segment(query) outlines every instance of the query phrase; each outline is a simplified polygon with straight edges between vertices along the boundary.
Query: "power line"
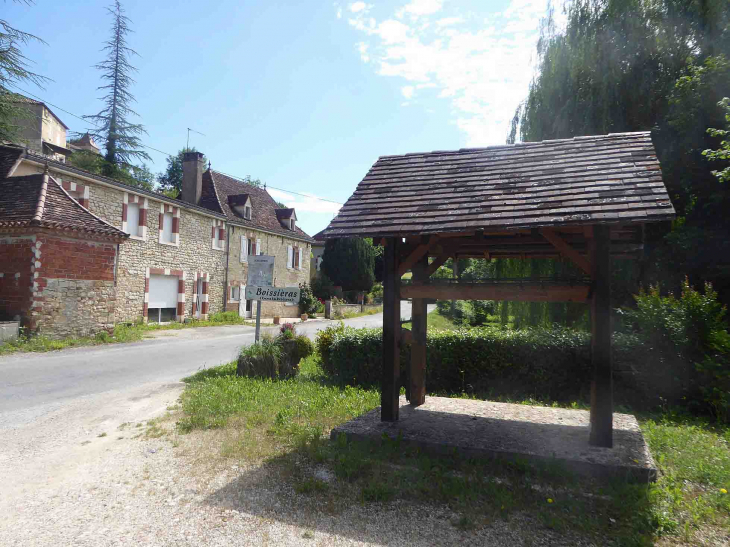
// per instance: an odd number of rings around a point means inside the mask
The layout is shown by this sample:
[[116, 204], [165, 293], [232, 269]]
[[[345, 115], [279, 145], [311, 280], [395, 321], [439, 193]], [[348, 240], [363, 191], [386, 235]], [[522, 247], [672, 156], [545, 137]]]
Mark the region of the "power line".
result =
[[[62, 108], [46, 100], [39, 96], [29, 92], [21, 88], [14, 84], [10, 84], [21, 92], [35, 98], [40, 101], [57, 109], [58, 110], [76, 118], [99, 129], [100, 127], [86, 119]], [[295, 195], [330, 203], [338, 205], [344, 205], [340, 202], [300, 193], [267, 185], [265, 185], [269, 188]], [[168, 153], [145, 144], [141, 144], [141, 146], [170, 157], [174, 157], [177, 155]], [[221, 172], [222, 174], [246, 183], [246, 179], [233, 175]], [[191, 131], [189, 127], [187, 131]], [[193, 130], [192, 131], [199, 133], [197, 131]]]

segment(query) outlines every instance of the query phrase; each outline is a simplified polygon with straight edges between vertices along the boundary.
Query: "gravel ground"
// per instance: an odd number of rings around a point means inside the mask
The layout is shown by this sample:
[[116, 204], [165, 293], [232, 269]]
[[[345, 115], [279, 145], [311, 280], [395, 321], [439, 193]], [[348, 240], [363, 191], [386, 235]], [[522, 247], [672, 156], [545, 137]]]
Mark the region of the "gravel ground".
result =
[[[276, 466], [259, 465], [240, 468], [221, 458], [206, 458], [212, 452], [209, 433], [148, 438], [143, 422], [162, 413], [176, 400], [183, 386], [176, 384], [150, 384], [130, 391], [85, 398], [65, 405], [39, 410], [32, 421], [19, 427], [0, 429], [0, 545], [44, 546], [109, 546], [134, 545], [157, 546], [306, 545], [480, 545], [511, 546], [534, 545], [580, 545], [580, 539], [552, 535], [526, 515], [513, 517], [507, 522], [499, 519], [475, 531], [461, 531], [451, 523], [459, 517], [448, 509], [401, 502], [374, 505], [343, 501], [326, 503], [296, 492], [279, 475]], [[318, 476], [327, 479], [327, 472], [318, 469]]]

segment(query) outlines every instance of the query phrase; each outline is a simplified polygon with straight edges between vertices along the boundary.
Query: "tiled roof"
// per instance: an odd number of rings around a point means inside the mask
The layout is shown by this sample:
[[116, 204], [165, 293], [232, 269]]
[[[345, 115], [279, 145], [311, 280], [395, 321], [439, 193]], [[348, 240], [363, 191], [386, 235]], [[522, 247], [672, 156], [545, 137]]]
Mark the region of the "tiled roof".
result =
[[[201, 202], [201, 206], [217, 211], [222, 211], [231, 221], [244, 226], [261, 229], [290, 237], [294, 237], [312, 242], [310, 237], [298, 227], [293, 231], [282, 226], [275, 211], [279, 208], [277, 203], [264, 189], [209, 169], [203, 174], [203, 184]], [[228, 195], [248, 194], [252, 203], [252, 220], [245, 219], [235, 213], [229, 204]]]
[[11, 177], [0, 180], [0, 228], [40, 227], [66, 231], [74, 231], [121, 239], [128, 238], [127, 234], [104, 221], [80, 205], [49, 175], [44, 183], [45, 174], [35, 174], [18, 177]]
[[354, 236], [358, 237], [455, 232], [484, 229], [490, 231], [574, 224], [641, 223], [673, 219], [674, 213], [663, 179], [649, 131], [587, 137], [481, 148], [380, 157], [322, 235], [326, 238]]
[[[67, 172], [71, 174], [76, 174], [99, 181], [136, 194], [150, 197], [158, 201], [169, 203], [181, 208], [205, 213], [211, 215], [224, 217], [223, 213], [219, 210], [212, 210], [204, 206], [198, 206], [178, 199], [170, 198], [161, 194], [123, 183], [117, 180], [90, 172], [52, 159], [47, 156], [37, 154], [29, 150], [23, 149], [22, 151], [27, 159], [42, 164], [46, 164], [55, 170], [59, 170]], [[17, 149], [17, 147], [4, 145], [0, 145], [0, 158], [7, 149]]]
[[24, 149], [22, 148], [11, 146], [2, 146], [0, 149], [0, 178], [4, 178], [8, 176], [9, 172], [23, 153]]

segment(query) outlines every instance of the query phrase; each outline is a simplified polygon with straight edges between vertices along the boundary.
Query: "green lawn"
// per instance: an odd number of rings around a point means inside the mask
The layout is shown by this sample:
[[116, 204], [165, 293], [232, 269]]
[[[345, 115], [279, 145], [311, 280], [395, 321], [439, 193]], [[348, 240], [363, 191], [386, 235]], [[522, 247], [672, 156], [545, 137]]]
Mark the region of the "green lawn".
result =
[[[730, 520], [730, 451], [730, 430], [689, 417], [676, 415], [638, 416], [660, 470], [658, 483], [646, 486], [614, 482], [608, 485], [578, 478], [554, 468], [461, 459], [456, 455], [436, 460], [401, 446], [397, 440], [384, 442], [382, 447], [326, 440], [332, 427], [379, 406], [378, 390], [333, 385], [323, 374], [315, 356], [303, 361], [300, 375], [293, 379], [276, 381], [236, 377], [234, 363], [204, 370], [185, 380], [189, 384], [181, 399], [182, 416], [177, 424], [180, 432], [211, 429], [226, 431], [225, 441], [210, 456], [245, 462], [266, 462], [282, 481], [289, 481], [295, 492], [329, 503], [358, 502], [363, 503], [408, 500], [427, 504], [446, 504], [462, 516], [452, 525], [467, 529], [485, 525], [495, 518], [508, 519], [514, 512], [528, 512], [545, 527], [560, 532], [576, 532], [603, 546], [610, 537], [615, 545], [650, 545], [661, 539], [663, 545], [702, 544], [712, 545], [725, 538]], [[327, 466], [338, 479], [333, 483], [323, 483], [310, 472], [316, 466]]]

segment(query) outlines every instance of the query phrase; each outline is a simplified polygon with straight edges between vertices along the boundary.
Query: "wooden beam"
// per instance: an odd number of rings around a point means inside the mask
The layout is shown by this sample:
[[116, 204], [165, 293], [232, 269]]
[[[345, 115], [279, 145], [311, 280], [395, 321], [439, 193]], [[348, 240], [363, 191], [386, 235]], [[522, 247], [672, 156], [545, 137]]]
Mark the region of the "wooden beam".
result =
[[[423, 298], [413, 298], [412, 303], [412, 339], [411, 350], [409, 402], [414, 406], [424, 405], [426, 389], [425, 385], [427, 352], [426, 348], [427, 336], [427, 301]], [[428, 258], [425, 254], [413, 267], [413, 281], [424, 283], [428, 278]]]
[[384, 250], [384, 276], [383, 283], [384, 287], [383, 304], [383, 365], [381, 385], [381, 421], [397, 421], [399, 416], [399, 397], [400, 385], [399, 381], [400, 357], [399, 339], [401, 330], [400, 321], [400, 275], [398, 275], [398, 248], [400, 240], [396, 238], [387, 238]]
[[401, 277], [419, 261], [425, 256], [428, 256], [428, 251], [438, 243], [438, 237], [432, 236], [427, 241], [420, 244], [405, 258], [401, 262], [399, 266], [398, 273]]
[[557, 285], [546, 285], [530, 282], [521, 285], [512, 283], [488, 283], [480, 284], [476, 283], [460, 284], [415, 284], [401, 286], [401, 298], [423, 298], [441, 300], [491, 300], [514, 301], [547, 302], [586, 302], [591, 288], [586, 285], [569, 286]]
[[449, 253], [445, 253], [438, 256], [428, 265], [427, 269], [427, 273], [428, 277], [429, 277], [452, 256]]
[[412, 332], [411, 330], [402, 328], [401, 331], [401, 342], [405, 344], [412, 344], [413, 340]]
[[590, 262], [562, 239], [559, 234], [550, 228], [541, 228], [540, 232], [543, 236], [548, 241], [565, 256], [585, 272], [590, 275], [591, 273], [591, 266]]
[[597, 225], [594, 229], [594, 249], [592, 257], [594, 283], [591, 306], [592, 326], [592, 354], [593, 376], [591, 391], [590, 431], [589, 440], [591, 445], [611, 448], [613, 444], [613, 396], [611, 350], [611, 327], [610, 314], [611, 308], [610, 279], [609, 226]]

